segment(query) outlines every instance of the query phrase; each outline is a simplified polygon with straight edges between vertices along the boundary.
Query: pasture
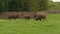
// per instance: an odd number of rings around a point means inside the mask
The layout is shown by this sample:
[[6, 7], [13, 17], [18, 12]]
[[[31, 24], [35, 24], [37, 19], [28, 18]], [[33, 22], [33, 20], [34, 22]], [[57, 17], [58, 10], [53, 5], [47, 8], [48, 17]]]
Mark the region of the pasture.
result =
[[36, 21], [33, 19], [29, 20], [19, 19], [13, 20], [15, 19], [0, 19], [0, 34], [60, 34], [60, 14], [49, 14], [47, 19], [47, 23], [46, 21], [42, 22], [44, 21]]

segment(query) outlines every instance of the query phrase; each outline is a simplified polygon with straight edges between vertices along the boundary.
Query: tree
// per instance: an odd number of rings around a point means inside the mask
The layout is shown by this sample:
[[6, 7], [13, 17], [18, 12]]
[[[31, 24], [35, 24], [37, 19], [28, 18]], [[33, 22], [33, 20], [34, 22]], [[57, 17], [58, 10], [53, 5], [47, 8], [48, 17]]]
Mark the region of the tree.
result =
[[48, 4], [47, 4], [49, 0], [41, 0], [40, 3], [40, 10], [47, 10], [47, 8]]
[[16, 0], [12, 0], [12, 1], [8, 3], [8, 11], [15, 11], [16, 9], [17, 4]]

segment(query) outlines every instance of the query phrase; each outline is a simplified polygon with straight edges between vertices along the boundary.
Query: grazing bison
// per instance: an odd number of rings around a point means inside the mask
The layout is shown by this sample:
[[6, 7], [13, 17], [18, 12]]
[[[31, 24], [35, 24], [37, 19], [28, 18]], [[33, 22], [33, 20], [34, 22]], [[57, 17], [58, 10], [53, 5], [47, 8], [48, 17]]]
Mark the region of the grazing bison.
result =
[[42, 21], [42, 19], [45, 20], [47, 15], [46, 13], [41, 12], [37, 12], [34, 16], [35, 20], [38, 20]]
[[30, 19], [30, 15], [26, 14], [24, 14], [24, 18], [26, 19]]
[[17, 14], [9, 14], [8, 17], [9, 19], [14, 18], [12, 19], [16, 19], [20, 16]]

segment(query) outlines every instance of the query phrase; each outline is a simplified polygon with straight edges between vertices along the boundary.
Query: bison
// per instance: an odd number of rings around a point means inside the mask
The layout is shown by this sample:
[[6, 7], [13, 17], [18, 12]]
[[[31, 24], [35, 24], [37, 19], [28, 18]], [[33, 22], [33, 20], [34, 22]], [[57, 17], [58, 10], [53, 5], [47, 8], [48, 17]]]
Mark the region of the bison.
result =
[[47, 18], [47, 14], [42, 12], [37, 12], [34, 16], [35, 20], [37, 21], [38, 20], [42, 21], [43, 19], [43, 21]]
[[24, 18], [26, 19], [30, 19], [30, 15], [26, 14], [24, 14]]
[[11, 19], [11, 18], [16, 19], [20, 16], [17, 14], [8, 14], [8, 18]]

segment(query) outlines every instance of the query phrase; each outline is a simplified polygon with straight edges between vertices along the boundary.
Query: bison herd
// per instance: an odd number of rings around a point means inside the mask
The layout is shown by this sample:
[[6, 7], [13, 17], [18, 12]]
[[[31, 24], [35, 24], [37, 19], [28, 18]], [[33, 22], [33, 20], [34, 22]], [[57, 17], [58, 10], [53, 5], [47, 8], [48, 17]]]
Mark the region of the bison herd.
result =
[[[43, 19], [43, 22], [46, 18], [47, 20], [47, 14], [48, 13], [38, 12], [34, 14], [33, 17], [36, 21], [38, 20], [42, 21]], [[16, 14], [11, 13], [13, 14], [8, 14], [8, 18], [11, 19], [13, 19], [11, 18], [15, 19], [19, 18], [19, 14], [14, 13]], [[31, 16], [27, 14], [22, 15], [24, 16], [24, 19], [31, 19]]]

